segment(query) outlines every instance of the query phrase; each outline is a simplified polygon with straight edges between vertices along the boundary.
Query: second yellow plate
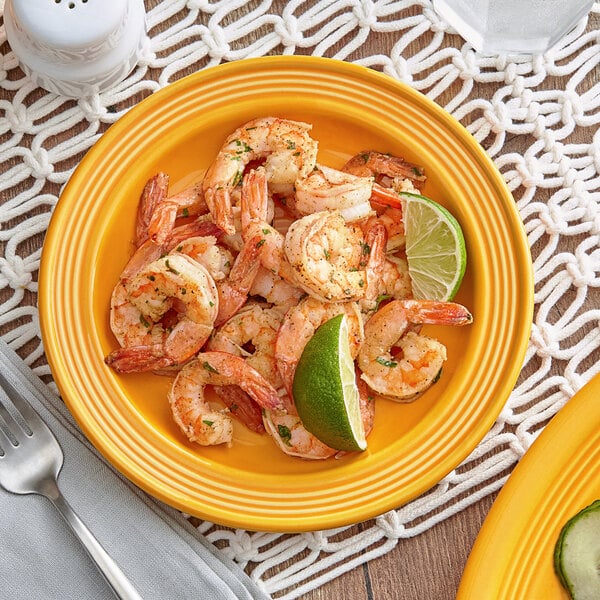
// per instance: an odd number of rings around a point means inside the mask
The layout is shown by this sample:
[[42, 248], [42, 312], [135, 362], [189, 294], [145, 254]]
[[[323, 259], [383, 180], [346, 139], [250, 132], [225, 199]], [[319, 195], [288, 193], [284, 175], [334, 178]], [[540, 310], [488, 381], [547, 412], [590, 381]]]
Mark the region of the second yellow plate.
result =
[[[532, 267], [526, 238], [511, 196], [495, 166], [465, 129], [432, 101], [392, 78], [362, 67], [333, 60], [305, 57], [273, 57], [235, 62], [202, 71], [165, 88], [136, 106], [106, 132], [80, 163], [62, 194], [52, 219], [43, 250], [39, 294], [43, 340], [52, 372], [64, 399], [86, 435], [115, 467], [150, 494], [188, 513], [222, 524], [258, 530], [295, 531], [333, 527], [367, 519], [400, 505], [426, 491], [463, 460], [488, 431], [510, 393], [519, 372], [529, 336], [533, 302]], [[165, 397], [171, 378], [147, 375], [118, 376], [102, 360], [116, 345], [108, 323], [110, 292], [130, 254], [138, 199], [146, 180], [161, 169], [170, 175], [173, 193], [203, 174], [226, 136], [245, 121], [267, 114], [312, 122], [314, 136], [319, 142], [319, 161], [337, 168], [359, 150], [374, 149], [401, 155], [425, 167], [429, 178], [424, 193], [447, 207], [461, 223], [467, 241], [468, 268], [457, 300], [473, 311], [475, 323], [467, 328], [428, 328], [448, 346], [448, 360], [441, 380], [418, 401], [406, 405], [377, 401], [375, 427], [366, 452], [338, 460], [311, 463], [283, 455], [269, 438], [236, 428], [233, 448], [203, 448], [188, 442], [173, 423]]]
[[554, 572], [553, 561], [554, 548], [562, 528], [568, 519], [600, 497], [600, 373], [582, 388], [550, 422], [526, 453], [512, 473], [493, 505], [478, 536], [466, 566], [456, 600], [567, 600], [570, 596], [563, 588]]

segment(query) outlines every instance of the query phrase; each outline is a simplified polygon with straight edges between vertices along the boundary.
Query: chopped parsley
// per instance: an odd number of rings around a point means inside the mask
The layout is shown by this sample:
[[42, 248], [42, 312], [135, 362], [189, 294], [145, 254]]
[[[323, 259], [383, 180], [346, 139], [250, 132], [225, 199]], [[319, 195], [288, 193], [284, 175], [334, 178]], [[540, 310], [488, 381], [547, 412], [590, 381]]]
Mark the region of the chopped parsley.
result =
[[287, 426], [283, 425], [279, 425], [277, 426], [278, 430], [278, 433], [283, 442], [287, 445], [291, 445], [291, 432], [289, 428]]
[[238, 170], [233, 180], [232, 181], [232, 187], [235, 187], [239, 185], [242, 181], [243, 177], [243, 170]]
[[170, 263], [168, 259], [166, 259], [165, 262], [165, 264], [168, 270], [174, 274], [177, 275], [181, 274], [180, 273], [170, 265]]
[[377, 356], [376, 361], [377, 362], [383, 366], [387, 367], [392, 368], [396, 367], [398, 364], [397, 362], [383, 358], [384, 357], [378, 357]]

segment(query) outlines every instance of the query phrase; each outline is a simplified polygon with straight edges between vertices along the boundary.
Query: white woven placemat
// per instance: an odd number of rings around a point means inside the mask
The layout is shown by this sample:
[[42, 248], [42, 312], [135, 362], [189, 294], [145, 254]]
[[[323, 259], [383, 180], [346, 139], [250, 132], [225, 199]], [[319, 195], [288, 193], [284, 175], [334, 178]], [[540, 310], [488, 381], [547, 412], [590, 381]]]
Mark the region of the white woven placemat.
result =
[[[399, 538], [414, 536], [501, 487], [511, 469], [547, 422], [584, 383], [600, 370], [600, 80], [600, 3], [553, 51], [536, 57], [479, 56], [436, 16], [429, 0], [331, 0], [286, 2], [227, 0], [147, 0], [149, 39], [142, 62], [126, 81], [104, 95], [76, 102], [36, 89], [21, 71], [0, 27], [0, 245], [0, 288], [7, 299], [0, 305], [0, 334], [42, 376], [49, 376], [40, 338], [36, 299], [41, 241], [61, 188], [84, 153], [123, 112], [126, 99], [141, 99], [190, 72], [229, 61], [269, 54], [313, 54], [356, 62], [399, 78], [437, 101], [464, 123], [495, 161], [513, 193], [529, 238], [535, 269], [535, 312], [533, 330], [521, 378], [495, 425], [471, 456], [429, 492], [402, 508], [354, 528], [290, 535], [245, 532], [202, 522], [198, 528], [239, 563], [274, 597], [292, 599], [393, 548]], [[371, 55], [364, 44], [375, 38], [386, 53]]]

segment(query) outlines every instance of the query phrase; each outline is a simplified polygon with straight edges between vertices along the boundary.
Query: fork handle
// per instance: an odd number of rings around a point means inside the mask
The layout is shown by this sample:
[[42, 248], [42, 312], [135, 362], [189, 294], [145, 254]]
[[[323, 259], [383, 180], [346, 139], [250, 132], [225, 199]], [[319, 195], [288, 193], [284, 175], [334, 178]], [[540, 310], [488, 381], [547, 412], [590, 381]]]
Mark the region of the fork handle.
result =
[[45, 495], [59, 511], [67, 523], [78, 538], [87, 552], [94, 562], [117, 598], [121, 600], [143, 600], [132, 584], [118, 566], [72, 508], [64, 497], [57, 486], [51, 486], [56, 489], [49, 490]]

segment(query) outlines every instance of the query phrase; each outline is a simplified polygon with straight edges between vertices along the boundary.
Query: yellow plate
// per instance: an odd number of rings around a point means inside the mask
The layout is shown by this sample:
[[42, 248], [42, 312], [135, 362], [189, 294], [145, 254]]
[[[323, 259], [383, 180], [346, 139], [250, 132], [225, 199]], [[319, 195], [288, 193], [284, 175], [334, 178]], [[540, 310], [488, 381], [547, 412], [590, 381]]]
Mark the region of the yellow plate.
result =
[[[140, 103], [109, 129], [83, 159], [62, 194], [49, 227], [42, 258], [39, 293], [42, 334], [50, 366], [64, 400], [89, 439], [112, 464], [148, 493], [188, 513], [227, 525], [259, 530], [297, 531], [339, 526], [369, 518], [405, 503], [430, 488], [468, 455], [489, 429], [507, 399], [520, 370], [529, 335], [533, 302], [532, 266], [527, 241], [511, 195], [491, 161], [464, 128], [438, 106], [410, 88], [376, 71], [339, 61], [309, 57], [272, 57], [235, 62], [199, 72], [167, 87]], [[251, 118], [271, 115], [312, 122], [321, 162], [337, 168], [358, 151], [371, 148], [402, 155], [426, 168], [428, 177], [425, 193], [448, 207], [464, 228], [470, 263], [457, 300], [471, 308], [476, 323], [466, 328], [430, 328], [448, 347], [449, 358], [440, 382], [414, 404], [402, 405], [380, 400], [368, 451], [339, 460], [312, 462], [287, 457], [276, 450], [271, 439], [236, 428], [233, 448], [205, 448], [186, 442], [171, 419], [166, 398], [170, 378], [148, 375], [118, 376], [103, 364], [103, 357], [116, 346], [108, 324], [110, 293], [130, 253], [137, 203], [145, 181], [160, 169], [170, 174], [173, 193], [206, 171], [226, 135]]]
[[561, 529], [568, 519], [600, 497], [600, 373], [580, 390], [550, 422], [523, 457], [500, 492], [489, 513], [477, 538], [465, 569], [456, 600], [566, 600], [570, 597], [560, 584], [553, 568], [553, 551]]

